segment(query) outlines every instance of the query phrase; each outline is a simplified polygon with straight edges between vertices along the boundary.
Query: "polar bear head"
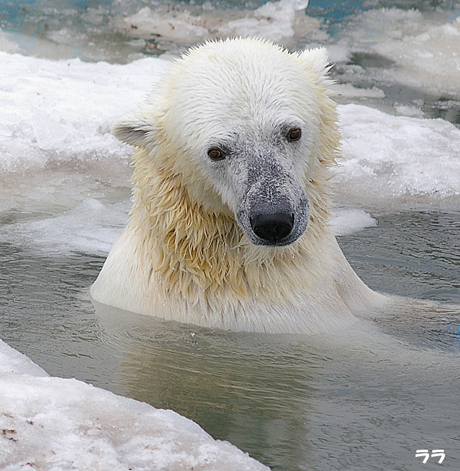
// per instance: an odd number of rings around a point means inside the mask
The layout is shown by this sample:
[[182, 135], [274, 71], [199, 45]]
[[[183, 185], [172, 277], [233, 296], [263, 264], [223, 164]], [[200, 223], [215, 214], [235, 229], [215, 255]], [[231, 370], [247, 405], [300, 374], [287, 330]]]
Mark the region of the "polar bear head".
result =
[[292, 54], [272, 43], [255, 39], [235, 39], [225, 41], [211, 42], [190, 51], [174, 63], [157, 85], [145, 104], [135, 113], [119, 121], [112, 130], [119, 139], [141, 149], [136, 164], [143, 176], [134, 179], [135, 185], [159, 171], [167, 178], [179, 178], [189, 197], [208, 213], [219, 214], [235, 219], [252, 244], [276, 247], [293, 244], [304, 234], [315, 211], [327, 210], [324, 204], [318, 205], [321, 193], [327, 186], [328, 177], [323, 171], [334, 158], [337, 144], [335, 128], [325, 133], [323, 128], [335, 122], [334, 108], [329, 98], [327, 73], [327, 58], [325, 49], [316, 49]]

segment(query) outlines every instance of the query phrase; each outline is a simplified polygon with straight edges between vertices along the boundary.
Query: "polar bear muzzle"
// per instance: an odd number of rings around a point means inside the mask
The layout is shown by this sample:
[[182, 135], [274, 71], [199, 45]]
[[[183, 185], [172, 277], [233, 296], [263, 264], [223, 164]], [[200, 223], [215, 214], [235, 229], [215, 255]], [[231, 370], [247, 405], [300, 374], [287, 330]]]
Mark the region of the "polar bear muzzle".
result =
[[308, 225], [310, 211], [308, 198], [304, 190], [293, 174], [286, 176], [281, 173], [276, 180], [269, 178], [263, 178], [256, 183], [241, 185], [246, 188], [241, 197], [238, 210], [236, 214], [238, 223], [252, 243], [256, 245], [279, 247], [293, 244], [304, 233]]
[[[229, 146], [229, 160], [219, 166], [219, 171], [226, 175], [227, 186], [224, 193], [240, 227], [254, 245], [277, 247], [293, 244], [306, 231], [310, 214], [309, 200], [303, 182], [305, 169], [296, 165], [294, 161], [300, 161], [303, 156], [301, 148], [278, 143], [279, 137], [285, 133], [279, 133], [279, 127], [259, 133], [267, 138], [263, 140], [248, 132], [239, 134], [239, 142]], [[299, 141], [300, 130], [292, 135]]]

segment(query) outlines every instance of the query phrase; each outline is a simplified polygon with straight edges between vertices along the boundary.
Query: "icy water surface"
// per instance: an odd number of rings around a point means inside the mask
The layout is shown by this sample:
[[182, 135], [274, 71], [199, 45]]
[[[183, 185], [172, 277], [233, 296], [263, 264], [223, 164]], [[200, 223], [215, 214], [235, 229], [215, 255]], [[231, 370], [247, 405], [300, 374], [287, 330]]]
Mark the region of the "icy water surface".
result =
[[[52, 375], [77, 378], [161, 408], [170, 408], [196, 421], [215, 437], [228, 440], [275, 470], [304, 470], [369, 469], [420, 470], [420, 459], [414, 458], [417, 448], [445, 449], [446, 458], [442, 469], [454, 469], [460, 458], [458, 418], [456, 411], [458, 404], [460, 338], [458, 333], [460, 310], [425, 313], [406, 319], [387, 319], [372, 323], [361, 322], [351, 331], [311, 338], [230, 333], [165, 322], [143, 316], [132, 315], [99, 305], [96, 310], [86, 294], [105, 258], [83, 253], [50, 256], [35, 249], [3, 243], [0, 249], [1, 280], [0, 285], [0, 330], [5, 341], [27, 355]], [[378, 225], [339, 239], [345, 252], [360, 275], [375, 289], [453, 303], [460, 303], [459, 261], [460, 218], [458, 213], [407, 212], [377, 214]]]

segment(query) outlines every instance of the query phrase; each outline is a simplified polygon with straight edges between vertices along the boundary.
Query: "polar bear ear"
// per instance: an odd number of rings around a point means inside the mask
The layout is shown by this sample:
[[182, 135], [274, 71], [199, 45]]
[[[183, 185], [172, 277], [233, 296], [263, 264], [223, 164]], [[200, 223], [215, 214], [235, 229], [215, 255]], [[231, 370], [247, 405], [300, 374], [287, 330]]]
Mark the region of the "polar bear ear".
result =
[[122, 118], [115, 123], [112, 128], [112, 134], [123, 142], [136, 147], [145, 147], [149, 145], [152, 145], [155, 139], [156, 129], [154, 125], [145, 116], [151, 113], [146, 113], [144, 109], [140, 109], [140, 110], [132, 114]]
[[326, 75], [329, 70], [331, 66], [329, 61], [328, 52], [326, 48], [316, 48], [314, 49], [308, 49], [299, 54], [299, 58], [307, 68], [313, 72], [320, 77]]

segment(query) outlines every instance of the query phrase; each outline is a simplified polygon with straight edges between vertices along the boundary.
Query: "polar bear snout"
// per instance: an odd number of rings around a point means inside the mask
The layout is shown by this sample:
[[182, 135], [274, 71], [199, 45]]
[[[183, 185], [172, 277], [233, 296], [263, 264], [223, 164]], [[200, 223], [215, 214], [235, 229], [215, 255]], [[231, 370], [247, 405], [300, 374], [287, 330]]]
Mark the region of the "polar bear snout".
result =
[[309, 199], [288, 157], [274, 152], [254, 152], [252, 157], [242, 155], [234, 159], [232, 173], [236, 176], [233, 180], [232, 191], [236, 205], [234, 213], [239, 224], [246, 235], [254, 245], [277, 247], [289, 245], [295, 242], [306, 230], [309, 218]]
[[253, 232], [261, 239], [270, 245], [277, 245], [289, 236], [294, 226], [294, 213], [287, 211], [281, 212], [262, 212], [250, 216], [250, 222]]
[[285, 198], [281, 198], [281, 201], [272, 201], [268, 203], [259, 199], [252, 199], [248, 210], [243, 209], [238, 212], [238, 221], [241, 227], [253, 244], [258, 245], [276, 247], [280, 247], [289, 245], [295, 242], [305, 231], [308, 225], [309, 213], [309, 205], [307, 196], [303, 193], [301, 197], [295, 201]]

